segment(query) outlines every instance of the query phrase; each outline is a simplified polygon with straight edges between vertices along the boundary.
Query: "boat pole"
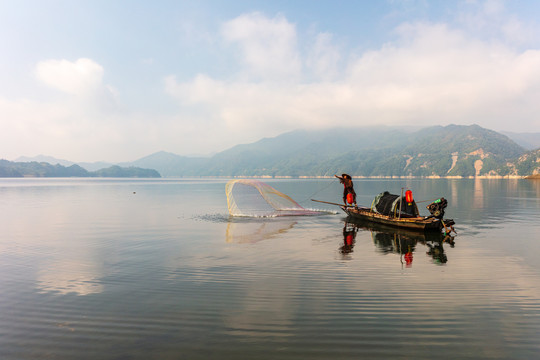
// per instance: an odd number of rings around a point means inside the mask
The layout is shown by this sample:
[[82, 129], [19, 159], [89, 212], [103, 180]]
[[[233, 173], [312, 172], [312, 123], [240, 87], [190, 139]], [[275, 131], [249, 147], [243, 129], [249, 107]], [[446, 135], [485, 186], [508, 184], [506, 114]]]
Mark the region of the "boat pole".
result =
[[321, 200], [311, 199], [311, 201], [322, 203], [328, 204], [335, 205], [342, 207], [353, 207], [352, 205], [342, 204], [332, 202], [324, 201]]
[[401, 218], [402, 206], [403, 192], [404, 188], [402, 186], [401, 191], [400, 203], [399, 214], [399, 219]]

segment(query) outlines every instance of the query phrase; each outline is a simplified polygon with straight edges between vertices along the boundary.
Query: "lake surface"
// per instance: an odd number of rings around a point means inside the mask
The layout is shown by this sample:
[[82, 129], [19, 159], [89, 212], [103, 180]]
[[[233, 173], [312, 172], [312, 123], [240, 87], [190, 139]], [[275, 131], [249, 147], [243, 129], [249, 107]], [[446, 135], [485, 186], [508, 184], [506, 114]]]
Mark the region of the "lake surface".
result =
[[[369, 206], [375, 194], [387, 190], [398, 194], [403, 186], [412, 189], [416, 202], [444, 196], [448, 200], [447, 217], [455, 219], [458, 235], [451, 239], [370, 227], [363, 224], [351, 224], [334, 206], [311, 202], [312, 198], [340, 203], [342, 187], [336, 180], [270, 180], [266, 182], [308, 208], [331, 210], [335, 213], [318, 216], [270, 218], [228, 218], [225, 180], [0, 179], [0, 359], [379, 359], [422, 359], [445, 358], [476, 359], [533, 359], [540, 353], [540, 181], [518, 180], [355, 180], [358, 203]], [[421, 212], [427, 216], [426, 202], [418, 204]]]

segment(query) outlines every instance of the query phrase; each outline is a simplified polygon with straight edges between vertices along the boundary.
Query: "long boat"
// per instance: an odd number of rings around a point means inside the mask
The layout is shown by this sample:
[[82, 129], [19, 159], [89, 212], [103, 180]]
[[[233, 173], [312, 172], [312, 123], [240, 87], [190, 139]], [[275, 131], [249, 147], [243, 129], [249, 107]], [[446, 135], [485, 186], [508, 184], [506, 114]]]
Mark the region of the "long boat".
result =
[[356, 220], [382, 224], [394, 227], [422, 231], [440, 231], [445, 228], [445, 232], [455, 231], [453, 229], [454, 221], [450, 219], [442, 220], [444, 219], [433, 216], [424, 217], [420, 216], [394, 216], [381, 214], [368, 207], [347, 205], [312, 199], [313, 201], [335, 205], [339, 206], [347, 215]]

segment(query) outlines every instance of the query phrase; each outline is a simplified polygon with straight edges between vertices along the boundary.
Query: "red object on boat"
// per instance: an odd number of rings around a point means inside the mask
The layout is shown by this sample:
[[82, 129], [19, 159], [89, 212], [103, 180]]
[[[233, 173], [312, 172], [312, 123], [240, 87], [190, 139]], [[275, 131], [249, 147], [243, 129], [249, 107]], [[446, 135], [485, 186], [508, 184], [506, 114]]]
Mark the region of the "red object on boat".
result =
[[346, 198], [348, 203], [349, 204], [353, 204], [354, 200], [353, 194], [352, 193], [348, 193]]
[[405, 197], [406, 201], [409, 205], [413, 202], [413, 194], [411, 190], [407, 190], [405, 193]]

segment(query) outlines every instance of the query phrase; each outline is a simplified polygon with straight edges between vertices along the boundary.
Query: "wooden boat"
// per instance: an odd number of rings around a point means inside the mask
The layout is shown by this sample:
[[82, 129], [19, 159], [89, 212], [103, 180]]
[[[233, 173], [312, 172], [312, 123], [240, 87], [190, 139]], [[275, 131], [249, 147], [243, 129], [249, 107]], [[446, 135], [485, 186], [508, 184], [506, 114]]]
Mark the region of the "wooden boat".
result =
[[441, 231], [443, 228], [442, 220], [434, 217], [403, 217], [399, 218], [385, 215], [374, 212], [369, 208], [365, 207], [357, 207], [340, 205], [341, 209], [349, 216], [354, 219], [392, 226], [395, 227], [426, 231], [427, 230]]
[[394, 216], [381, 214], [372, 210], [372, 208], [366, 207], [347, 205], [311, 199], [313, 201], [335, 205], [339, 206], [349, 217], [356, 220], [380, 224], [394, 227], [420, 231], [440, 231], [443, 229], [448, 233], [453, 230], [454, 221], [450, 219], [443, 220], [441, 217], [434, 216], [432, 215], [427, 217], [417, 216]]

